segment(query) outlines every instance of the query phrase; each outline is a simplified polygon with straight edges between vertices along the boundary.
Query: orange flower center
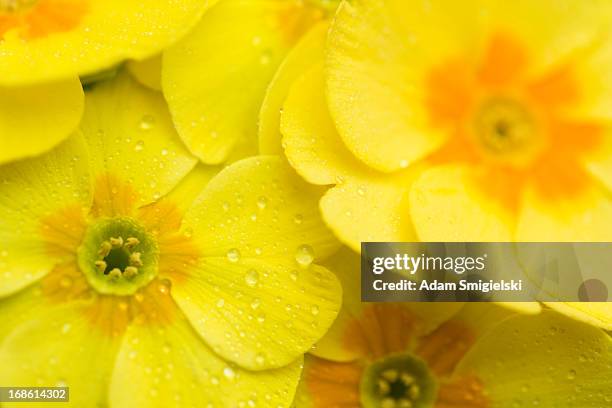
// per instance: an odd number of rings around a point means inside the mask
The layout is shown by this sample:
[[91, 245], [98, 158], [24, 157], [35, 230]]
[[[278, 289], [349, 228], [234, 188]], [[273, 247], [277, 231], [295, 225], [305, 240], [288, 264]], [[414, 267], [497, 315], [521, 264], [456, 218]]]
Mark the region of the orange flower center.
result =
[[428, 74], [426, 86], [426, 103], [433, 126], [444, 129], [448, 135], [447, 142], [429, 158], [435, 164], [458, 162], [468, 163], [479, 169], [482, 176], [477, 182], [478, 188], [499, 198], [504, 206], [515, 209], [520, 191], [530, 182], [545, 199], [553, 200], [577, 195], [589, 185], [590, 178], [581, 164], [581, 158], [596, 149], [601, 142], [602, 127], [595, 123], [577, 120], [568, 116], [567, 111], [580, 100], [580, 90], [570, 62], [536, 78], [530, 78], [527, 70], [530, 61], [528, 48], [507, 34], [497, 33], [491, 39], [484, 56], [477, 65], [464, 58], [454, 58], [434, 67]]
[[143, 207], [137, 207], [138, 196], [131, 185], [110, 174], [99, 176], [95, 183], [93, 204], [87, 213], [78, 205], [69, 206], [41, 220], [41, 232], [47, 244], [49, 254], [58, 259], [64, 259], [41, 281], [41, 292], [49, 301], [61, 303], [84, 300], [82, 311], [94, 328], [109, 336], [121, 335], [129, 324], [165, 325], [171, 323], [177, 307], [169, 295], [173, 284], [180, 284], [185, 280], [186, 265], [192, 265], [199, 256], [199, 252], [191, 238], [179, 232], [182, 214], [175, 205], [164, 199]]
[[22, 39], [29, 40], [46, 37], [51, 34], [70, 31], [76, 28], [82, 21], [88, 10], [87, 0], [0, 0], [0, 40], [9, 33], [14, 32]]

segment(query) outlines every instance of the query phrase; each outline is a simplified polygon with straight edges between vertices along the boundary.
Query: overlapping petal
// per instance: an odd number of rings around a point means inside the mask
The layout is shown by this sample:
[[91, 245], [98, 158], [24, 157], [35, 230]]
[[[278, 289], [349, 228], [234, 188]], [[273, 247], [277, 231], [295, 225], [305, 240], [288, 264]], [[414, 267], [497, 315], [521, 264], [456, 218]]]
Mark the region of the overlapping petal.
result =
[[41, 85], [36, 85], [16, 87], [0, 87], [0, 144], [0, 163], [27, 157], [34, 156], [49, 150], [68, 137], [74, 132], [81, 118], [83, 107], [83, 93], [80, 82], [74, 78]]
[[214, 164], [251, 155], [257, 151], [257, 121], [258, 113], [268, 85], [284, 57], [308, 28], [323, 16], [323, 10], [308, 3], [292, 0], [271, 1], [261, 0], [250, 1], [238, 0], [228, 0], [220, 3], [209, 11], [191, 33], [177, 44], [164, 52], [163, 87], [178, 132], [191, 151], [205, 163]]
[[143, 59], [151, 56], [180, 38], [197, 22], [204, 12], [215, 1], [183, 0], [164, 0], [148, 3], [135, 0], [41, 0], [28, 9], [13, 13], [0, 12], [0, 56], [0, 85], [31, 84], [90, 74], [110, 67], [126, 59]]

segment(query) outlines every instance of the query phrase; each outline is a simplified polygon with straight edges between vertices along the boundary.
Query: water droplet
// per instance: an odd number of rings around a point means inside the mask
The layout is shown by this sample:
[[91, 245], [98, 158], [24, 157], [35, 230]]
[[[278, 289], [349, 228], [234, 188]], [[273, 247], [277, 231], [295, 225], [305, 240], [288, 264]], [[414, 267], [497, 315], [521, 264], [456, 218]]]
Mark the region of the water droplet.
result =
[[257, 205], [260, 210], [262, 210], [266, 208], [268, 201], [266, 197], [259, 197], [257, 201]]
[[296, 216], [295, 214], [294, 220], [293, 218], [294, 223], [298, 225], [302, 224], [303, 220], [303, 216], [301, 214], [297, 214]]
[[235, 371], [230, 367], [226, 367], [223, 371], [223, 373], [226, 378], [230, 380], [233, 380], [235, 377]]
[[313, 248], [309, 245], [301, 245], [299, 248], [298, 246], [295, 256], [296, 261], [301, 267], [306, 268], [313, 262], [314, 258], [314, 252]]
[[239, 250], [235, 248], [231, 248], [233, 249], [228, 250], [227, 254], [227, 258], [230, 262], [235, 263], [239, 261], [241, 255]]
[[258, 298], [254, 298], [250, 305], [252, 309], [257, 309], [260, 305], [261, 303], [259, 299]]
[[576, 371], [574, 370], [570, 370], [567, 375], [567, 379], [570, 380], [574, 380], [576, 377]]
[[319, 314], [319, 307], [315, 305], [311, 307], [311, 314], [315, 316]]
[[245, 279], [246, 284], [250, 287], [255, 287], [257, 284], [259, 280], [259, 275], [257, 271], [253, 269], [252, 269], [246, 272]]
[[155, 123], [155, 119], [153, 116], [149, 115], [144, 115], [146, 116], [143, 116], [139, 124], [139, 128], [142, 130], [149, 130], [153, 127]]
[[223, 307], [225, 303], [224, 299], [219, 299], [216, 304], [216, 305], [218, 308], [222, 308]]
[[138, 152], [141, 152], [144, 148], [144, 142], [141, 140], [139, 140], [135, 145], [134, 150]]
[[265, 358], [263, 354], [259, 353], [255, 356], [255, 360], [256, 364], [260, 365], [260, 366], [264, 364], [265, 362]]

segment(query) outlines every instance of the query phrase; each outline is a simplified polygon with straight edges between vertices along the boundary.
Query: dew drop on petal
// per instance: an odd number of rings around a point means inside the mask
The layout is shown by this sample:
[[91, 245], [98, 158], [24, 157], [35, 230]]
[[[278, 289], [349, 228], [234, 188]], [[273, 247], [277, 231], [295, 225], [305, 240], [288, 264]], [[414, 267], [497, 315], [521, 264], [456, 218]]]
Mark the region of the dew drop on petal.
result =
[[245, 280], [246, 284], [250, 287], [255, 287], [257, 284], [259, 280], [259, 275], [257, 271], [253, 269], [250, 269], [245, 275]]
[[135, 145], [134, 150], [138, 152], [141, 152], [144, 148], [144, 142], [141, 140], [139, 140]]
[[312, 263], [314, 259], [314, 252], [313, 248], [309, 245], [302, 245], [297, 248], [295, 255], [296, 262], [302, 267], [305, 268], [309, 267]]
[[152, 129], [155, 123], [155, 118], [150, 115], [146, 115], [141, 118], [141, 120], [139, 124], [139, 128], [144, 131]]
[[241, 255], [239, 250], [235, 248], [231, 248], [233, 249], [228, 250], [227, 254], [227, 258], [230, 262], [235, 263], [239, 261]]

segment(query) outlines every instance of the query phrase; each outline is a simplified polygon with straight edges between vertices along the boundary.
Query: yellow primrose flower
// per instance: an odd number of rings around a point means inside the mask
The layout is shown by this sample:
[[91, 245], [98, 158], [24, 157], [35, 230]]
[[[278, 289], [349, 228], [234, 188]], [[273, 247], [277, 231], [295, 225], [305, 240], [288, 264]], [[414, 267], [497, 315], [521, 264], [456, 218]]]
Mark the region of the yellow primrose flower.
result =
[[[345, 290], [344, 305], [337, 321], [315, 350], [315, 356], [307, 358], [295, 403], [296, 408], [431, 408], [564, 407], [599, 408], [610, 406], [612, 399], [612, 339], [601, 330], [569, 319], [552, 311], [530, 316], [512, 314], [492, 304], [423, 304], [415, 303], [395, 304], [359, 303], [357, 279], [345, 268], [339, 266]], [[347, 265], [341, 256], [333, 262]]]
[[331, 9], [335, 7], [335, 1], [270, 0], [223, 0], [210, 10], [190, 34], [163, 53], [162, 85], [177, 131], [192, 153], [205, 163], [213, 164], [234, 160], [257, 153], [257, 117], [268, 85], [285, 56], [311, 26], [325, 18]]
[[198, 166], [175, 133], [162, 94], [145, 89], [123, 72], [115, 80], [97, 84], [86, 95], [85, 112], [80, 131], [45, 155], [0, 167], [0, 278], [0, 384], [26, 386], [70, 386], [70, 406], [83, 407], [287, 406], [291, 402], [300, 373], [303, 353], [328, 330], [339, 309], [341, 287], [333, 274], [315, 262], [337, 250], [337, 243], [317, 214], [318, 191], [299, 179], [279, 157], [263, 156], [246, 159], [224, 169]]
[[166, 0], [151, 2], [130, 0], [0, 0], [0, 163], [39, 154], [47, 151], [69, 136], [77, 128], [83, 109], [83, 93], [78, 77], [106, 69], [127, 58], [140, 59], [150, 56], [184, 35], [214, 1], [184, 0]]
[[[358, 250], [360, 241], [609, 241], [612, 237], [609, 227], [612, 222], [612, 144], [608, 123], [612, 93], [607, 80], [612, 54], [607, 28], [612, 21], [612, 3], [593, 1], [565, 1], [502, 2], [493, 0], [460, 2], [430, 1], [361, 0], [341, 3], [326, 41], [324, 61], [311, 65], [292, 86], [284, 105], [281, 126], [286, 156], [297, 171], [313, 184], [334, 185], [320, 203], [325, 220], [341, 240]], [[612, 328], [612, 308], [605, 304], [553, 305], [573, 315]]]
[[7, 86], [39, 83], [95, 73], [128, 58], [139, 59], [149, 57], [180, 38], [197, 22], [204, 12], [214, 1], [184, 0], [158, 0], [153, 3], [133, 0], [0, 0], [0, 85]]

